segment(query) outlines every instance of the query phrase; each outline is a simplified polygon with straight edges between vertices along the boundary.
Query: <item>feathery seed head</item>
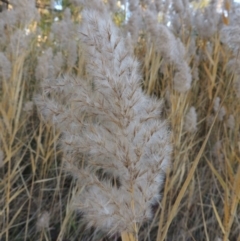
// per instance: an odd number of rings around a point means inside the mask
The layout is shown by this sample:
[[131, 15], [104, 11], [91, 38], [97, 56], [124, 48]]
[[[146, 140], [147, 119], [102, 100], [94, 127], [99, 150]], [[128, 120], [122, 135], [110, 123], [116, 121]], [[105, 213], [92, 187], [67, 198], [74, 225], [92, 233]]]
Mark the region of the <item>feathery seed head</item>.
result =
[[49, 226], [50, 216], [48, 212], [46, 212], [46, 211], [42, 213], [39, 218], [38, 217], [36, 228], [37, 226], [37, 231], [42, 231], [40, 230], [47, 228], [48, 230]]
[[91, 82], [68, 76], [50, 81], [45, 79], [43, 83], [44, 96], [36, 99], [40, 111], [62, 131], [61, 145], [64, 152], [65, 167], [67, 171], [79, 180], [80, 185], [85, 187], [74, 200], [74, 207], [84, 215], [90, 226], [105, 230], [111, 233], [124, 231], [137, 232], [137, 226], [152, 217], [151, 205], [160, 200], [159, 190], [163, 184], [164, 174], [170, 164], [171, 148], [169, 131], [166, 122], [160, 119], [162, 102], [145, 95], [140, 86], [139, 64], [125, 47], [125, 41], [120, 36], [118, 30], [106, 12], [104, 19], [98, 11], [84, 10], [82, 14], [83, 18], [82, 26], [80, 30], [80, 38], [84, 46], [88, 76]]
[[191, 107], [189, 110], [189, 111], [186, 116], [185, 119], [184, 127], [185, 131], [190, 132], [190, 133], [196, 131], [197, 129], [197, 115], [195, 107]]
[[234, 130], [235, 126], [235, 119], [233, 115], [230, 115], [227, 121], [227, 127], [231, 129], [232, 130]]

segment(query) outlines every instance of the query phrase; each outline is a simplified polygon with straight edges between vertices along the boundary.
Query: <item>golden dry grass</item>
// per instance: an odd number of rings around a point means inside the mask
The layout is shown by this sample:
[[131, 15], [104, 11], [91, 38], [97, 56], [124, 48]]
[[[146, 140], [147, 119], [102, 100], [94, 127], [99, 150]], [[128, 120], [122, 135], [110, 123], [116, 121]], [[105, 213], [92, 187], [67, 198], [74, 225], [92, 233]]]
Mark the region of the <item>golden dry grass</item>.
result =
[[[198, 37], [198, 50], [202, 52], [205, 57], [199, 65], [199, 81], [193, 81], [191, 90], [184, 94], [177, 93], [173, 88], [172, 84], [173, 72], [170, 65], [164, 75], [158, 74], [162, 64], [161, 56], [155, 51], [155, 47], [144, 42], [136, 47], [137, 56], [142, 64], [142, 71], [144, 75], [143, 85], [147, 94], [164, 98], [166, 102], [166, 107], [163, 114], [169, 119], [172, 131], [172, 140], [174, 148], [172, 168], [167, 174], [161, 202], [158, 206], [154, 207], [155, 217], [153, 221], [145, 225], [139, 232], [139, 240], [155, 241], [172, 240], [240, 240], [240, 133], [240, 107], [234, 86], [235, 75], [228, 70], [227, 64], [231, 56], [230, 51], [220, 43], [219, 34], [215, 34], [210, 41], [213, 45], [213, 51], [209, 52], [204, 41]], [[117, 240], [117, 238], [107, 238], [103, 233], [96, 233], [92, 230], [85, 230], [85, 225], [80, 216], [75, 214], [71, 208], [71, 199], [78, 190], [73, 179], [65, 175], [61, 160], [61, 152], [56, 144], [60, 134], [53, 127], [42, 121], [35, 107], [28, 112], [24, 111], [24, 106], [39, 90], [39, 84], [34, 82], [34, 70], [36, 62], [36, 58], [39, 53], [36, 46], [37, 42], [33, 41], [29, 50], [12, 60], [12, 75], [9, 81], [1, 81], [0, 114], [0, 130], [1, 148], [4, 154], [3, 165], [0, 169], [0, 240]], [[185, 116], [191, 105], [196, 108], [198, 116], [197, 132], [193, 133], [186, 133], [183, 128]], [[218, 114], [213, 110], [214, 100], [218, 95], [221, 99], [221, 105], [227, 110], [222, 122], [218, 118]], [[80, 76], [84, 74], [82, 54], [74, 71]], [[233, 129], [228, 127], [227, 120], [230, 115], [235, 115], [235, 125]], [[133, 240], [132, 236], [123, 233], [122, 240]], [[188, 46], [191, 36], [184, 36], [184, 44]], [[222, 144], [220, 148], [213, 148], [218, 141]], [[189, 65], [193, 66], [192, 58]]]

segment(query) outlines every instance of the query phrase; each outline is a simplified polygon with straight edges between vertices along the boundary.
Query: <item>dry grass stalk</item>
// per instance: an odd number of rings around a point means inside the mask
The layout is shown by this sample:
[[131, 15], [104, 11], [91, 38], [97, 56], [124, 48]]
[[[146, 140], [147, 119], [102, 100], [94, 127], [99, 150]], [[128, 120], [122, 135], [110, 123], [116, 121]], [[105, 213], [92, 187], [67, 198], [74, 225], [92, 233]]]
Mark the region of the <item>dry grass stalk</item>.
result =
[[[172, 131], [172, 140], [174, 147], [172, 171], [167, 174], [160, 204], [153, 207], [154, 217], [151, 222], [138, 229], [138, 240], [217, 240], [239, 240], [240, 165], [239, 130], [240, 126], [239, 87], [239, 5], [230, 6], [228, 0], [223, 7], [228, 12], [228, 16], [221, 14], [215, 14], [214, 5], [198, 10], [189, 7], [188, 1], [179, 1], [172, 6], [168, 0], [160, 4], [159, 1], [130, 1], [129, 9], [132, 13], [129, 22], [123, 22], [121, 35], [127, 30], [131, 35], [130, 41], [139, 61], [142, 65], [143, 87], [148, 94], [164, 98], [163, 115], [168, 118]], [[65, 11], [61, 21], [54, 23], [48, 35], [41, 38], [43, 42], [38, 42], [34, 30], [30, 43], [24, 31], [32, 28], [33, 24], [33, 1], [13, 1], [17, 11], [4, 11], [0, 13], [0, 61], [4, 60], [0, 65], [0, 160], [0, 211], [0, 239], [7, 240], [105, 240], [117, 240], [118, 236], [109, 238], [106, 234], [87, 228], [83, 220], [72, 211], [71, 199], [76, 198], [82, 186], [63, 172], [61, 149], [56, 144], [62, 135], [50, 125], [40, 120], [35, 108], [28, 108], [27, 102], [32, 100], [32, 96], [39, 91], [39, 83], [43, 79], [36, 81], [36, 69], [45, 62], [44, 74], [51, 74], [55, 80], [64, 73], [85, 79], [89, 76], [86, 70], [87, 60], [83, 54], [83, 44], [78, 45], [77, 28], [70, 10]], [[175, 62], [166, 61], [168, 51], [162, 51], [156, 43], [160, 43], [156, 34], [153, 38], [155, 27], [159, 24], [168, 25], [174, 36], [179, 38], [185, 48], [185, 61], [192, 69], [193, 78], [190, 89], [183, 94], [176, 91], [173, 80], [176, 72]], [[101, 11], [105, 8], [118, 16], [125, 16], [113, 1], [104, 1], [103, 5], [95, 1], [88, 1], [88, 8], [97, 8]], [[185, 130], [186, 117], [192, 105], [197, 109], [197, 130], [192, 133]], [[45, 211], [49, 213], [49, 227], [37, 232], [36, 226], [38, 218]], [[77, 14], [75, 20], [80, 18], [78, 12], [82, 7], [83, 1], [73, 1], [78, 5], [71, 10]], [[147, 25], [145, 12], [152, 13], [153, 25]], [[69, 49], [68, 39], [76, 40], [78, 48]], [[50, 47], [53, 56], [40, 62], [41, 55], [47, 54]], [[122, 233], [122, 239], [137, 240], [136, 236]], [[78, 59], [71, 58], [66, 51], [78, 51]], [[214, 101], [219, 98], [219, 107], [214, 109]], [[216, 116], [222, 107], [225, 111], [224, 115]], [[20, 47], [17, 52], [10, 50], [14, 47]], [[26, 46], [28, 51], [18, 52]]]

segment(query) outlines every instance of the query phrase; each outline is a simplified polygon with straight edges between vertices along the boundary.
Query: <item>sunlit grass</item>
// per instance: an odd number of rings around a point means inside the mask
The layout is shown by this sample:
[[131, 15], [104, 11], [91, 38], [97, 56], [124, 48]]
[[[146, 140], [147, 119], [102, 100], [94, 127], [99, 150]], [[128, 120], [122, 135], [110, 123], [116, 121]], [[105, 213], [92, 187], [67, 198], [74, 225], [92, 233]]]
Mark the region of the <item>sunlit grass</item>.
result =
[[[143, 87], [148, 95], [154, 95], [165, 100], [165, 107], [163, 115], [167, 117], [172, 130], [172, 142], [174, 147], [172, 167], [167, 174], [161, 203], [153, 208], [156, 215], [152, 222], [145, 225], [139, 233], [139, 240], [219, 240], [239, 240], [240, 204], [240, 138], [239, 133], [240, 107], [234, 86], [235, 73], [231, 73], [227, 66], [232, 53], [221, 43], [218, 32], [208, 41], [212, 44], [212, 53], [207, 49], [205, 40], [197, 37], [198, 49], [205, 56], [198, 67], [199, 71], [199, 80], [193, 80], [191, 90], [184, 94], [179, 94], [173, 89], [172, 81], [174, 73], [171, 66], [163, 67], [163, 60], [161, 55], [155, 51], [155, 46], [142, 40], [135, 47], [135, 52], [141, 64], [144, 76]], [[47, 123], [43, 122], [35, 106], [28, 111], [24, 110], [25, 104], [33, 99], [35, 94], [39, 92], [40, 83], [36, 83], [34, 70], [42, 48], [46, 49], [48, 44], [54, 47], [52, 43], [38, 44], [37, 34], [32, 41], [29, 49], [15, 58], [11, 58], [12, 68], [10, 80], [1, 79], [0, 95], [0, 148], [4, 154], [3, 162], [4, 166], [0, 167], [0, 239], [7, 240], [115, 240], [100, 233], [94, 233], [94, 230], [85, 230], [85, 224], [79, 215], [73, 212], [70, 201], [79, 190], [74, 181], [65, 173], [61, 158], [61, 150], [57, 144], [60, 133]], [[188, 134], [184, 129], [185, 116], [191, 106], [195, 107], [198, 115], [197, 132]], [[81, 76], [86, 74], [84, 68], [84, 57], [79, 48], [79, 60], [74, 68], [67, 71]], [[224, 106], [226, 114], [221, 122], [218, 118], [218, 112], [214, 112], [214, 100], [217, 96], [221, 98], [220, 107]], [[39, 221], [44, 213], [48, 213], [49, 219], [45, 226], [38, 225]], [[228, 119], [231, 114], [235, 117], [235, 124], [233, 128], [228, 127]], [[184, 36], [183, 43], [188, 47], [192, 35]], [[221, 142], [221, 149], [213, 148], [217, 142]], [[193, 58], [189, 58], [189, 64], [193, 69], [194, 65]], [[127, 233], [124, 240], [131, 240]], [[164, 75], [158, 70], [164, 67]]]

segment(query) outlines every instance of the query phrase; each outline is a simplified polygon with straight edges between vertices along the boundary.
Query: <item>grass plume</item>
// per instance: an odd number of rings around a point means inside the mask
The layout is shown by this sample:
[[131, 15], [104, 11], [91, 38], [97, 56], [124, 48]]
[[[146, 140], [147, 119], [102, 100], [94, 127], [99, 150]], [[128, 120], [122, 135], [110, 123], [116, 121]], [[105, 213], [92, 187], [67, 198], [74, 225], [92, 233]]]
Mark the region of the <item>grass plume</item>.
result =
[[[103, 240], [161, 240], [239, 240], [240, 165], [239, 132], [240, 125], [239, 90], [239, 4], [226, 0], [221, 6], [215, 1], [206, 7], [206, 1], [131, 1], [123, 7], [118, 0], [92, 1], [72, 0], [64, 11], [60, 12], [36, 9], [32, 1], [9, 1], [14, 9], [3, 9], [0, 13], [0, 240]], [[134, 152], [124, 152], [135, 148], [148, 155], [151, 148], [158, 150], [159, 142], [146, 146], [146, 139], [150, 132], [148, 128], [155, 125], [167, 128], [166, 122], [159, 119], [160, 113], [171, 129], [171, 135], [165, 131], [163, 136], [170, 138], [173, 148], [171, 171], [167, 171], [165, 181], [161, 182], [162, 190], [146, 189], [148, 184], [130, 177], [124, 178], [128, 171], [122, 160], [127, 156], [133, 159], [135, 171], [139, 168], [137, 163], [141, 163], [147, 174], [156, 172], [153, 163], [139, 161]], [[132, 200], [136, 205], [126, 206], [121, 218], [114, 217], [114, 221], [107, 224], [107, 211], [116, 210], [116, 204], [120, 203], [118, 190], [128, 204]], [[121, 237], [115, 233], [117, 222], [122, 223], [127, 217], [131, 223]], [[143, 195], [154, 193], [150, 199], [144, 200], [127, 194], [134, 190], [138, 192], [137, 183], [141, 186]], [[41, 119], [32, 97], [43, 90], [44, 94], [39, 96], [38, 103], [48, 121]], [[101, 207], [103, 222], [94, 223], [92, 217], [86, 215], [92, 210], [95, 216]], [[97, 192], [94, 204], [88, 205], [84, 195], [88, 197]], [[141, 126], [135, 139], [133, 131], [136, 125]], [[135, 222], [138, 227], [132, 232], [139, 234], [129, 235]], [[146, 223], [144, 216], [147, 212], [152, 214]], [[84, 181], [80, 183], [78, 175], [84, 176]], [[84, 15], [89, 11], [94, 11], [95, 15]], [[108, 197], [114, 195], [114, 199], [107, 203]], [[132, 179], [132, 191], [127, 189]], [[80, 214], [73, 211], [73, 207], [80, 210]], [[90, 227], [104, 227], [106, 231]], [[98, 205], [97, 211], [92, 209], [93, 205]], [[146, 164], [153, 166], [153, 172]], [[161, 202], [154, 202], [161, 196]], [[88, 10], [83, 16], [82, 9]], [[41, 15], [31, 14], [40, 11]], [[135, 209], [142, 212], [134, 214]], [[111, 19], [117, 22], [117, 28]], [[124, 223], [120, 230], [125, 230]], [[110, 193], [102, 190], [113, 190]], [[67, 167], [70, 174], [65, 173]], [[102, 16], [97, 18], [99, 11]]]

